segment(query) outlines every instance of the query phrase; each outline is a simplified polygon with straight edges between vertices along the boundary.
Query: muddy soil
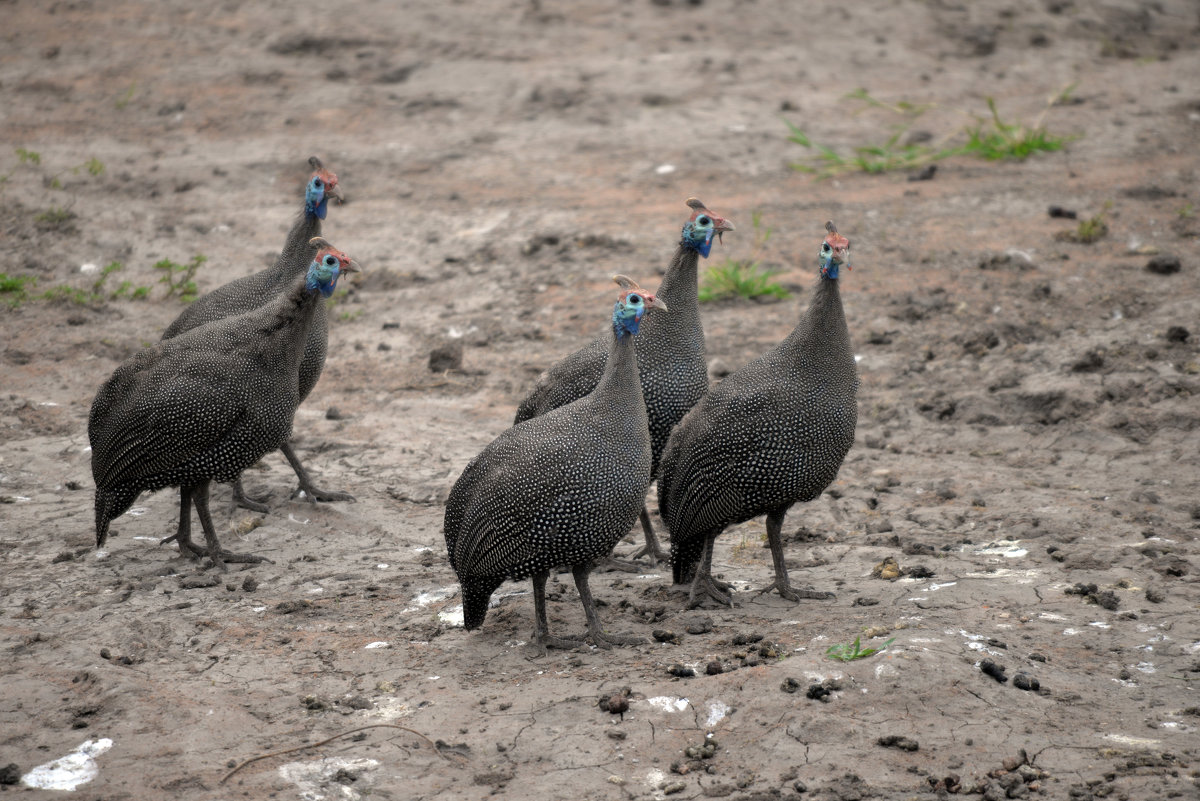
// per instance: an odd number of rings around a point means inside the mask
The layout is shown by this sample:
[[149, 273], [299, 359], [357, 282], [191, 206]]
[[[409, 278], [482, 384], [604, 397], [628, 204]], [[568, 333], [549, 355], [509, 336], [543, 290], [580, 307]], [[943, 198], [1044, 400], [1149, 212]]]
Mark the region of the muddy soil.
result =
[[[408, 3], [161, 3], [11, 0], [3, 7], [0, 302], [0, 792], [39, 798], [49, 762], [79, 798], [820, 798], [907, 798], [976, 791], [986, 798], [1193, 798], [1200, 769], [1200, 208], [1200, 19], [1194, 2], [800, 3], [778, 0]], [[704, 266], [756, 259], [792, 294], [787, 300], [706, 303], [703, 313], [713, 380], [780, 340], [807, 304], [826, 218], [851, 239], [856, 263], [841, 285], [861, 380], [857, 441], [827, 494], [792, 511], [784, 525], [793, 580], [836, 593], [836, 600], [794, 603], [755, 591], [772, 577], [761, 518], [730, 529], [717, 542], [715, 570], [737, 588], [736, 607], [686, 610], [665, 569], [593, 577], [605, 625], [645, 636], [645, 646], [537, 654], [529, 646], [533, 612], [528, 583], [504, 584], [482, 630], [466, 633], [441, 533], [444, 498], [465, 463], [503, 429], [540, 371], [603, 329], [617, 271], [657, 284], [694, 194], [739, 224]], [[311, 153], [337, 171], [348, 202], [330, 210], [324, 234], [366, 267], [331, 308], [331, 349], [323, 378], [295, 419], [296, 450], [324, 485], [353, 492], [358, 502], [315, 505], [291, 496], [295, 476], [277, 453], [245, 476], [251, 491], [270, 495], [265, 516], [233, 508], [227, 486], [214, 488], [214, 513], [226, 544], [272, 560], [219, 573], [158, 544], [179, 514], [172, 491], [141, 497], [102, 552], [95, 551], [86, 416], [95, 390], [121, 361], [156, 339], [183, 307], [153, 264], [206, 258], [194, 276], [202, 292], [270, 263], [297, 211]], [[905, 170], [817, 178], [788, 167], [813, 155], [789, 140], [785, 119], [846, 157], [907, 127], [894, 144], [961, 145], [964, 125], [988, 125], [988, 96], [1007, 124], [1042, 124], [1067, 147], [1017, 162], [948, 157], [926, 181]], [[580, 631], [584, 616], [568, 574], [551, 582], [551, 627]], [[431, 371], [428, 357], [447, 342], [464, 348], [460, 369]], [[843, 663], [825, 653], [854, 639], [883, 652]], [[1099, 216], [1107, 231], [1094, 242], [1078, 242], [1079, 224]], [[60, 760], [88, 743], [73, 769]]]

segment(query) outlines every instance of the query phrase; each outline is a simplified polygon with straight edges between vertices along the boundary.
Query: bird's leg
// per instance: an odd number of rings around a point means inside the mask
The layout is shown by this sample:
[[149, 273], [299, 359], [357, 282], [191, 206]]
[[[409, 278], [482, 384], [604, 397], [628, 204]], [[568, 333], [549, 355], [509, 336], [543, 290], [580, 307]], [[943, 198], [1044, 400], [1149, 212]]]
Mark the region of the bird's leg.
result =
[[194, 559], [206, 554], [205, 550], [201, 548], [191, 541], [190, 532], [191, 507], [192, 503], [192, 486], [180, 486], [180, 513], [178, 526], [175, 534], [160, 540], [160, 545], [174, 541], [178, 542], [180, 554]]
[[533, 582], [535, 610], [535, 621], [534, 642], [544, 655], [547, 648], [571, 649], [583, 646], [585, 642], [578, 640], [555, 637], [549, 634], [546, 612], [545, 597], [545, 586], [549, 576], [548, 572], [535, 573], [532, 578]]
[[711, 576], [711, 560], [717, 532], [707, 536], [704, 548], [704, 553], [699, 563], [696, 567], [689, 593], [688, 608], [695, 608], [702, 603], [703, 598], [697, 598], [698, 592], [724, 605], [733, 607], [732, 595], [728, 591], [732, 585], [717, 580]]
[[647, 507], [644, 504], [639, 515], [645, 538], [645, 544], [640, 548], [632, 553], [629, 558], [633, 560], [648, 556], [654, 566], [669, 562], [669, 553], [662, 548], [654, 530]]
[[586, 564], [572, 566], [573, 577], [583, 605], [588, 627], [588, 636], [597, 647], [608, 649], [613, 645], [636, 645], [645, 643], [646, 639], [632, 635], [610, 635], [603, 632], [596, 613], [588, 581], [591, 566]]
[[835, 598], [834, 593], [819, 591], [809, 588], [797, 589], [790, 586], [787, 570], [784, 559], [783, 546], [781, 531], [787, 508], [767, 514], [766, 526], [775, 572], [775, 579], [773, 583], [759, 590], [758, 594], [768, 593], [774, 588], [784, 599], [794, 602], [804, 599], [826, 600]]
[[[655, 535], [647, 508], [643, 506], [640, 515], [646, 544], [631, 554], [628, 560], [609, 555], [597, 563], [597, 569], [607, 573], [614, 570], [633, 573], [641, 573], [648, 569], [654, 569], [660, 562], [665, 563], [669, 560], [669, 554], [662, 549]], [[649, 556], [652, 561], [649, 565], [635, 561], [644, 556]]]
[[265, 502], [268, 496], [265, 495], [256, 497], [249, 496], [244, 489], [242, 478], [240, 475], [232, 484], [233, 500], [236, 506], [260, 513], [267, 513], [269, 509]]
[[299, 486], [293, 497], [302, 492], [310, 502], [322, 502], [355, 501], [355, 497], [346, 492], [321, 490], [315, 486], [310, 476], [300, 462], [290, 442], [285, 442], [280, 448], [295, 472], [299, 480]]
[[259, 563], [267, 560], [263, 557], [247, 554], [240, 554], [221, 549], [211, 517], [208, 505], [210, 483], [207, 479], [194, 486], [193, 495], [193, 501], [204, 532], [208, 548], [207, 553], [214, 565], [222, 570], [226, 570], [225, 562], [246, 563]]

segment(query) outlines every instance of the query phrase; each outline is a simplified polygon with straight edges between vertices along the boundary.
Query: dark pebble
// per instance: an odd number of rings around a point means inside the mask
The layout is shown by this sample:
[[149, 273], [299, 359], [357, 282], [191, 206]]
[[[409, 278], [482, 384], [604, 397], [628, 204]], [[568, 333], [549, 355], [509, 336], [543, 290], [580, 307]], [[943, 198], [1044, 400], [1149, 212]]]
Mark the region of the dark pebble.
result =
[[905, 570], [904, 572], [908, 577], [920, 579], [931, 578], [935, 575], [935, 571], [928, 567], [923, 565], [915, 565]]
[[461, 341], [451, 341], [433, 349], [430, 353], [429, 360], [429, 368], [431, 372], [439, 373], [451, 370], [460, 370], [463, 362], [463, 346]]
[[911, 182], [932, 180], [936, 174], [937, 168], [937, 164], [929, 164], [923, 168], [918, 172], [911, 175], [907, 178]]
[[327, 702], [315, 696], [311, 695], [302, 698], [301, 702], [304, 707], [309, 710], [316, 711], [324, 710], [328, 708]]
[[106, 648], [101, 648], [99, 652], [100, 657], [106, 660], [111, 659], [111, 653], [110, 649]]
[[303, 600], [290, 600], [284, 601], [276, 605], [274, 611], [281, 614], [288, 614], [312, 607], [311, 601]]
[[14, 785], [18, 783], [21, 774], [17, 763], [10, 763], [0, 769], [0, 785]]
[[346, 419], [346, 415], [336, 406], [330, 406], [325, 413], [325, 419], [334, 421]]
[[724, 672], [723, 666], [720, 661], [712, 660], [706, 666], [705, 671], [706, 675], [718, 675]]
[[623, 720], [623, 715], [629, 708], [628, 698], [622, 694], [618, 693], [611, 696], [607, 702], [607, 711], [611, 714], [615, 714], [620, 715]]
[[627, 739], [627, 732], [622, 729], [610, 729], [606, 731], [606, 735], [611, 739], [620, 741]]
[[1112, 611], [1116, 610], [1119, 606], [1119, 599], [1113, 591], [1106, 590], [1095, 594], [1094, 598], [1088, 598], [1095, 603], [1105, 609]]
[[1153, 587], [1148, 587], [1145, 591], [1145, 596], [1151, 603], [1162, 603], [1166, 598], [1166, 593], [1160, 589]]
[[[1170, 326], [1167, 330], [1165, 336], [1166, 340], [1170, 342], [1185, 343], [1188, 339], [1191, 333], [1184, 326]], [[72, 482], [68, 482], [69, 489]]]
[[694, 669], [680, 664], [671, 664], [667, 670], [670, 675], [677, 677], [693, 677], [696, 675]]
[[822, 684], [814, 684], [809, 686], [806, 692], [806, 697], [810, 699], [828, 703], [831, 694], [831, 690]]
[[1144, 267], [1149, 272], [1161, 275], [1167, 275], [1180, 272], [1182, 266], [1181, 261], [1178, 256], [1170, 255], [1159, 255], [1151, 258]]
[[712, 619], [706, 616], [705, 618], [693, 621], [688, 624], [685, 629], [688, 634], [697, 635], [705, 634], [711, 632], [713, 627]]
[[[72, 480], [65, 482], [65, 487], [69, 490], [75, 491], [79, 490], [83, 488], [79, 482]], [[1184, 338], [1186, 340], [1186, 330]]]
[[990, 659], [984, 659], [980, 664], [980, 668], [983, 673], [991, 677], [1000, 683], [1004, 683], [1008, 680], [1005, 674], [1005, 668], [997, 664]]
[[252, 592], [256, 591], [259, 585], [256, 579], [251, 576], [246, 576], [242, 583], [242, 590], [246, 592]]
[[391, 351], [391, 344], [380, 342], [377, 346], [377, 350], [383, 352]]
[[738, 646], [761, 642], [760, 641], [764, 638], [762, 634], [754, 633], [740, 633], [735, 635], [732, 641], [733, 645]]
[[781, 690], [792, 695], [799, 690], [802, 684], [796, 679], [788, 676], [781, 684]]
[[401, 326], [398, 322], [386, 322], [382, 324], [382, 330], [397, 329]]
[[1038, 652], [1034, 652], [1029, 654], [1029, 658], [1032, 660], [1044, 663], [1048, 661], [1046, 656]]
[[867, 607], [879, 604], [879, 600], [875, 598], [865, 597], [858, 597], [853, 601], [852, 606], [857, 607]]
[[1048, 213], [1051, 218], [1077, 219], [1077, 211], [1054, 205], [1049, 207]]
[[916, 752], [919, 748], [919, 742], [906, 737], [897, 735], [882, 736], [877, 740], [877, 744], [886, 747], [891, 747], [911, 752]]
[[205, 588], [215, 586], [220, 583], [220, 579], [214, 575], [200, 575], [198, 576], [190, 576], [181, 580], [180, 585], [182, 589], [188, 589]]
[[1033, 678], [1022, 672], [1018, 672], [1013, 678], [1013, 686], [1020, 690], [1031, 691], [1036, 691], [1040, 689], [1040, 682], [1035, 678]]
[[655, 629], [652, 633], [653, 638], [658, 642], [673, 644], [679, 644], [680, 640], [677, 634], [669, 630]]
[[805, 793], [809, 790], [807, 786], [802, 780], [797, 780], [792, 784], [793, 789], [796, 793], [801, 794]]
[[354, 696], [344, 702], [344, 705], [352, 709], [358, 710], [373, 709], [373, 703], [366, 697], [359, 695], [358, 696]]

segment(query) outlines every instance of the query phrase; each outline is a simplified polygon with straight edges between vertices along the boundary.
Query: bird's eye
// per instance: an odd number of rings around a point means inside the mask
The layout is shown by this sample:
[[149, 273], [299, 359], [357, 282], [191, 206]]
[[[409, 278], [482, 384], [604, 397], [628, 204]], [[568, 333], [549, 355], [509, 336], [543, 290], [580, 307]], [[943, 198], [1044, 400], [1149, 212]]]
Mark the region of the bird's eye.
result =
[[824, 252], [828, 252], [832, 249], [828, 242], [826, 242], [822, 244], [822, 251]]
[[640, 296], [636, 295], [630, 295], [628, 299], [629, 303], [635, 305], [639, 304], [642, 300]]
[[331, 255], [327, 255], [324, 260], [325, 265], [331, 267], [336, 265], [337, 260]]
[[313, 186], [316, 188], [322, 188], [324, 182], [318, 177], [313, 177]]
[[706, 216], [701, 216], [697, 219], [697, 223], [702, 226], [708, 226], [711, 222], [710, 218]]

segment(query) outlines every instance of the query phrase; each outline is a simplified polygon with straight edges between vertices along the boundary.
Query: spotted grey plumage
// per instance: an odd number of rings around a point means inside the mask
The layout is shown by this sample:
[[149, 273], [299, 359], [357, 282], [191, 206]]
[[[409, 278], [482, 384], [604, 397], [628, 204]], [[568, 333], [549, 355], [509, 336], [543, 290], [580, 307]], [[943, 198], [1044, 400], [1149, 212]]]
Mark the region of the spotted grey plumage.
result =
[[[295, 277], [289, 290], [262, 307], [228, 318], [214, 321], [140, 351], [120, 366], [99, 390], [90, 409], [88, 429], [96, 491], [95, 506], [97, 547], [105, 545], [111, 521], [127, 510], [140, 493], [178, 485], [181, 489], [181, 514], [175, 538], [186, 555], [208, 554], [218, 566], [222, 560], [257, 560], [221, 550], [208, 510], [208, 489], [210, 481], [228, 481], [290, 437], [295, 410], [300, 401], [299, 362], [316, 313], [333, 289], [341, 272], [357, 269], [353, 261], [318, 238], [322, 245], [306, 275]], [[194, 503], [206, 535], [206, 550], [190, 540], [190, 506]]]
[[[319, 237], [330, 199], [343, 200], [337, 176], [325, 168], [317, 157], [309, 158], [309, 164], [314, 170], [306, 185], [303, 209], [289, 231], [282, 251], [270, 268], [234, 280], [199, 298], [187, 307], [163, 333], [161, 340], [170, 339], [206, 323], [238, 315], [263, 306], [290, 290], [298, 277], [304, 275], [317, 250], [310, 242], [314, 237]], [[313, 314], [299, 367], [299, 390], [301, 403], [307, 397], [319, 379], [326, 359], [328, 343], [328, 322], [324, 304], [319, 304]], [[279, 446], [299, 478], [299, 487], [310, 500], [333, 501], [355, 500], [351, 494], [317, 488], [287, 441]], [[260, 502], [246, 497], [239, 477], [234, 485], [235, 496], [240, 504], [257, 511], [265, 512], [268, 508]]]
[[[686, 202], [693, 211], [682, 230], [680, 240], [656, 295], [672, 309], [669, 315], [649, 317], [635, 343], [641, 384], [648, 413], [652, 450], [652, 475], [657, 473], [660, 457], [672, 429], [704, 394], [708, 387], [704, 337], [698, 305], [698, 260], [709, 253], [713, 238], [735, 229], [732, 222], [711, 212], [695, 197]], [[514, 421], [518, 423], [548, 412], [587, 394], [598, 384], [607, 358], [609, 337], [604, 334], [546, 370], [519, 407]], [[668, 558], [656, 537], [645, 507], [640, 513], [646, 544], [632, 555], [634, 559], [646, 554], [656, 561]], [[635, 566], [612, 559], [612, 565], [628, 569]]]
[[606, 368], [595, 388], [582, 398], [509, 428], [467, 465], [449, 495], [443, 526], [448, 554], [461, 585], [466, 629], [476, 629], [484, 622], [491, 594], [507, 579], [533, 578], [536, 623], [535, 640], [543, 646], [570, 647], [577, 642], [549, 636], [545, 610], [545, 584], [552, 568], [570, 565], [587, 617], [589, 638], [598, 645], [629, 642], [629, 638], [605, 634], [599, 625], [587, 584], [592, 561], [607, 556], [637, 518], [651, 479], [651, 451], [647, 413], [638, 378], [637, 353], [633, 343], [642, 317], [650, 309], [667, 307], [659, 300], [628, 282], [613, 310], [613, 333]]
[[658, 484], [660, 511], [670, 533], [674, 578], [677, 584], [692, 579], [689, 603], [696, 604], [698, 591], [731, 605], [728, 586], [710, 576], [713, 541], [727, 527], [765, 513], [776, 578], [771, 587], [790, 600], [830, 594], [791, 588], [784, 563], [781, 534], [783, 519], [792, 504], [816, 499], [835, 478], [853, 440], [857, 416], [857, 376], [838, 285], [838, 269], [848, 258], [849, 242], [830, 224], [819, 257], [820, 277], [807, 311], [784, 342], [722, 380], [695, 406], [673, 432], [663, 455]]

